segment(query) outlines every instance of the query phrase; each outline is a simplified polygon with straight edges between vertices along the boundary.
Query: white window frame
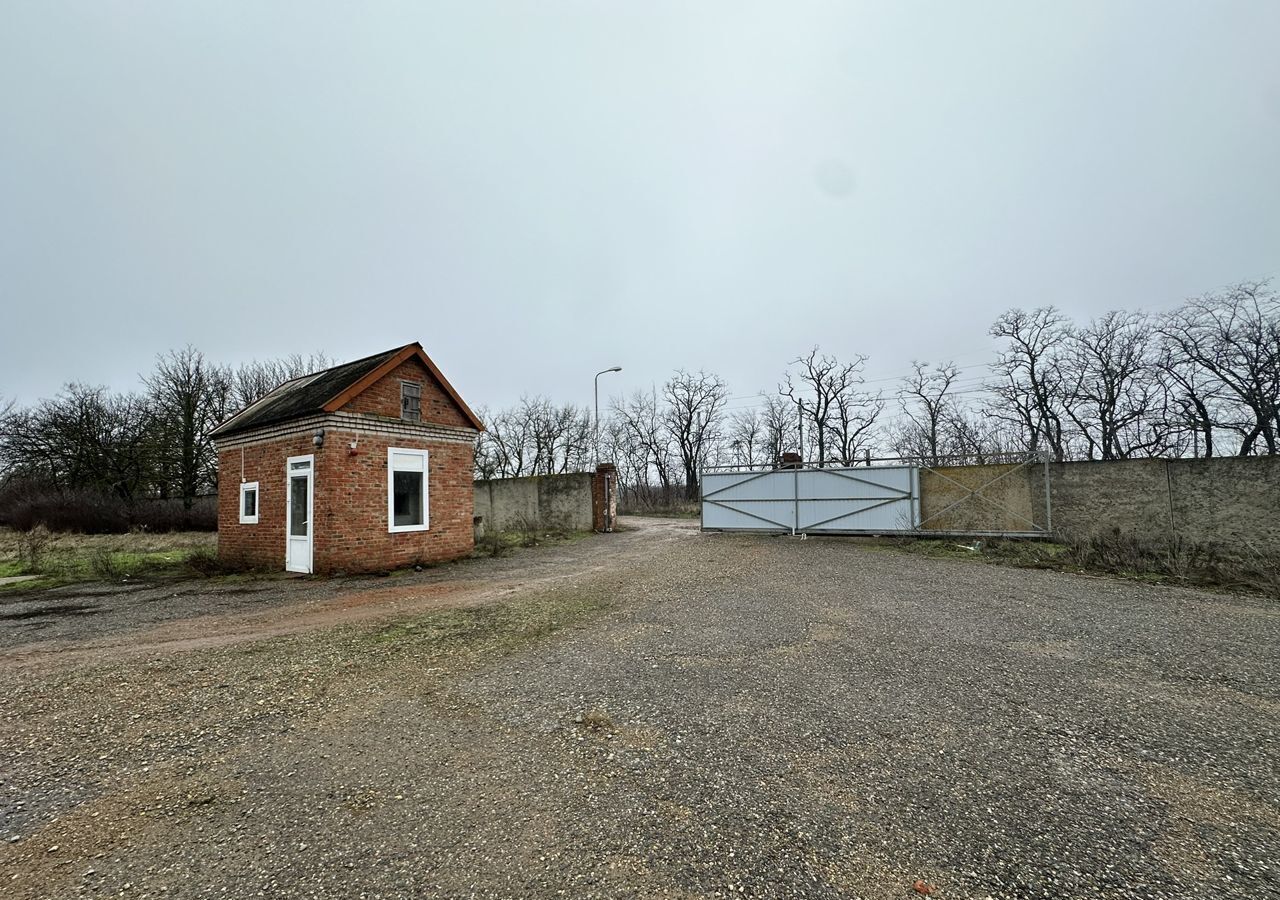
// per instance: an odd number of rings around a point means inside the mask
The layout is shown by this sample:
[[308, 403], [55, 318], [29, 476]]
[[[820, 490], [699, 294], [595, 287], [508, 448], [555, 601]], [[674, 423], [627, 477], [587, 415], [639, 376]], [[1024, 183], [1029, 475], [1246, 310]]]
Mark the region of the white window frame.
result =
[[[430, 517], [429, 508], [429, 450], [389, 447], [387, 459], [387, 494], [388, 532], [395, 533], [425, 531], [429, 530]], [[422, 459], [422, 499], [423, 523], [416, 525], [396, 525], [394, 513], [394, 478], [395, 470], [394, 459], [397, 454], [417, 456]]]
[[[258, 524], [261, 502], [261, 496], [259, 488], [259, 482], [244, 482], [240, 483], [239, 502], [239, 524]], [[250, 516], [245, 515], [245, 494], [253, 490], [255, 497], [255, 510], [254, 515]]]

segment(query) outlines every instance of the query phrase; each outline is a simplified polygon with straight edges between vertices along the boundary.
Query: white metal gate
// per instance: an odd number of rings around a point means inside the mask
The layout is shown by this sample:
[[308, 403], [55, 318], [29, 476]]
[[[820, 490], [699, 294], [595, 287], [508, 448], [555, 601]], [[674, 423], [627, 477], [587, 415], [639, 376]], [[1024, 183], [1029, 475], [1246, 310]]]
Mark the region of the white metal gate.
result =
[[879, 533], [914, 530], [920, 520], [919, 474], [914, 465], [855, 468], [782, 469], [767, 471], [707, 471], [702, 474], [702, 529], [719, 530], [806, 533]]

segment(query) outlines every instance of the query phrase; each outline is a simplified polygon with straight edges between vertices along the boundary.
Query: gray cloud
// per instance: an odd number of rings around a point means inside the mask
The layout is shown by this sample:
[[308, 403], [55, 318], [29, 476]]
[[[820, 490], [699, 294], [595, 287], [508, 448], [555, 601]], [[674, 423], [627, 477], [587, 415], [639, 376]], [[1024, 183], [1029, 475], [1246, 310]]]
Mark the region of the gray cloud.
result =
[[595, 370], [622, 363], [610, 390], [647, 386], [678, 366], [717, 370], [739, 395], [773, 386], [787, 359], [817, 342], [834, 354], [871, 353], [870, 375], [898, 375], [912, 358], [980, 363], [992, 355], [986, 325], [1007, 306], [1057, 303], [1081, 318], [1115, 306], [1158, 308], [1237, 279], [1280, 274], [1280, 57], [1274, 52], [1280, 9], [1275, 3], [1152, 3], [784, 4], [85, 4], [8, 3], [0, 47], [0, 394], [32, 400], [72, 378], [130, 388], [155, 352], [191, 341], [226, 362], [317, 349], [348, 359], [418, 338], [473, 404], [506, 405], [526, 390], [587, 402]]

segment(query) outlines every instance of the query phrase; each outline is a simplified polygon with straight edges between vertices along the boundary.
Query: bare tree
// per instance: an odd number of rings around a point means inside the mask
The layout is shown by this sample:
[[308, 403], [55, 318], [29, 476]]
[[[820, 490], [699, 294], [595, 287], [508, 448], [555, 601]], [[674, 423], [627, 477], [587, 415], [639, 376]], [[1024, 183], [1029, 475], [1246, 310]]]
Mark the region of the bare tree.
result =
[[1063, 424], [1064, 406], [1062, 377], [1059, 362], [1064, 352], [1069, 331], [1069, 321], [1055, 307], [1043, 307], [1029, 313], [1019, 309], [1013, 309], [999, 317], [989, 330], [992, 336], [1006, 340], [1007, 344], [993, 367], [997, 379], [989, 388], [1001, 403], [992, 406], [992, 413], [1018, 427], [1024, 435], [1027, 450], [1034, 452], [1043, 449], [1049, 449], [1056, 460], [1063, 461], [1067, 455], [1067, 437]]
[[[1220, 292], [1191, 300], [1163, 320], [1160, 327], [1169, 356], [1165, 372], [1181, 371], [1185, 376], [1178, 382], [1185, 392], [1188, 386], [1187, 372], [1198, 368], [1212, 386], [1208, 389], [1222, 405], [1216, 425], [1239, 436], [1239, 456], [1261, 452], [1276, 454], [1280, 443], [1280, 299], [1266, 281], [1240, 283]], [[1199, 417], [1201, 409], [1189, 396], [1184, 402], [1190, 402]], [[1211, 429], [1205, 429], [1206, 443], [1212, 446]]]
[[1155, 334], [1147, 316], [1141, 313], [1112, 311], [1069, 333], [1068, 348], [1061, 361], [1066, 397], [1065, 410], [1084, 442], [1086, 458], [1110, 460], [1157, 454], [1169, 448], [1167, 392], [1158, 375]]
[[798, 370], [786, 372], [784, 383], [779, 386], [779, 393], [803, 405], [804, 420], [809, 424], [811, 436], [816, 446], [816, 464], [821, 467], [828, 461], [827, 446], [835, 424], [844, 413], [847, 424], [856, 422], [860, 407], [864, 413], [868, 407], [858, 405], [864, 401], [851, 402], [852, 396], [863, 382], [862, 373], [867, 357], [863, 355], [857, 355], [851, 363], [841, 363], [836, 358], [821, 353], [816, 345], [807, 355], [796, 358], [790, 363]]
[[185, 508], [189, 509], [195, 497], [211, 490], [216, 484], [216, 457], [213, 443], [209, 435], [213, 428], [227, 417], [232, 405], [232, 377], [227, 369], [210, 363], [199, 350], [189, 346], [158, 357], [155, 369], [144, 379], [156, 425], [156, 456], [163, 496], [173, 489], [182, 498]]
[[662, 419], [684, 469], [686, 499], [699, 498], [699, 472], [719, 435], [724, 406], [728, 396], [728, 387], [718, 376], [701, 371], [694, 374], [679, 369], [663, 387], [664, 408], [662, 412]]
[[144, 399], [133, 394], [112, 395], [104, 388], [70, 383], [54, 398], [27, 409], [9, 411], [0, 430], [0, 472], [46, 486], [57, 492], [81, 488], [110, 493], [128, 502], [146, 494], [152, 486], [154, 442], [152, 431], [153, 419]]
[[539, 467], [539, 471], [548, 474], [559, 474], [571, 471], [582, 471], [588, 467], [591, 456], [592, 431], [591, 414], [589, 408], [566, 404], [558, 406], [548, 404], [544, 409], [544, 418], [538, 421], [540, 426], [545, 429], [547, 452]]
[[475, 475], [477, 479], [486, 480], [506, 476], [506, 461], [503, 447], [499, 438], [502, 428], [500, 413], [496, 413], [484, 406], [479, 406], [475, 408], [476, 415], [486, 424], [486, 429], [477, 436], [474, 452], [474, 461]]
[[306, 356], [295, 354], [282, 358], [263, 361], [254, 360], [239, 366], [231, 377], [232, 387], [231, 404], [234, 410], [243, 409], [285, 382], [332, 367], [336, 363], [321, 350]]
[[760, 457], [766, 455], [765, 434], [759, 411], [753, 407], [733, 413], [729, 420], [727, 437], [732, 453], [733, 464], [751, 466], [763, 461]]
[[956, 402], [944, 420], [946, 454], [954, 464], [985, 464], [993, 459], [1009, 454], [1019, 444], [1009, 436], [1009, 426], [984, 410], [971, 410]]
[[762, 404], [760, 410], [760, 419], [763, 437], [767, 450], [763, 461], [774, 466], [779, 465], [783, 454], [792, 448], [802, 453], [797, 434], [797, 411], [795, 405], [779, 395], [762, 396]]
[[649, 488], [649, 475], [648, 454], [637, 442], [634, 434], [617, 414], [612, 414], [601, 421], [600, 436], [602, 458], [615, 464], [619, 494], [625, 505], [638, 506]]
[[488, 427], [478, 438], [475, 464], [477, 475], [483, 478], [514, 477], [536, 474], [555, 474], [585, 469], [589, 460], [591, 427], [588, 409], [570, 404], [556, 406], [546, 396], [524, 396], [514, 408], [493, 412], [485, 409], [482, 416]]
[[837, 396], [829, 441], [834, 450], [834, 455], [842, 466], [856, 465], [861, 459], [870, 456], [875, 427], [884, 409], [884, 401], [881, 394], [872, 394], [853, 388]]
[[1221, 384], [1198, 364], [1184, 355], [1178, 343], [1167, 334], [1162, 324], [1159, 338], [1160, 342], [1157, 366], [1169, 397], [1169, 417], [1171, 430], [1190, 435], [1192, 456], [1209, 458], [1216, 454], [1215, 428], [1222, 417], [1220, 410], [1223, 405]]
[[633, 500], [649, 500], [651, 477], [657, 480], [656, 488], [661, 504], [669, 503], [672, 498], [673, 472], [676, 465], [672, 443], [661, 412], [656, 388], [647, 392], [637, 391], [625, 399], [617, 398], [612, 401], [612, 418], [617, 424], [615, 447], [623, 455], [622, 462], [632, 473]]
[[951, 390], [959, 374], [959, 368], [952, 362], [942, 363], [930, 370], [927, 363], [912, 361], [912, 372], [905, 380], [899, 391], [899, 404], [907, 423], [900, 438], [899, 454], [918, 459], [930, 466], [939, 465], [941, 455], [947, 452], [944, 443], [948, 436], [949, 419], [953, 418], [955, 401]]

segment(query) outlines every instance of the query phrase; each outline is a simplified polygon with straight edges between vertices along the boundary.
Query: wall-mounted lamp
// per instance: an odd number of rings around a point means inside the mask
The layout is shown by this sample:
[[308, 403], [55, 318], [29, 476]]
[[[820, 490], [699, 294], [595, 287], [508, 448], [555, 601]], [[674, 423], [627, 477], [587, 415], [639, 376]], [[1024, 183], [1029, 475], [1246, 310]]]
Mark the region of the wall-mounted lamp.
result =
[[313, 443], [316, 448], [322, 448], [324, 441], [325, 431], [322, 427], [314, 433], [313, 439]]

